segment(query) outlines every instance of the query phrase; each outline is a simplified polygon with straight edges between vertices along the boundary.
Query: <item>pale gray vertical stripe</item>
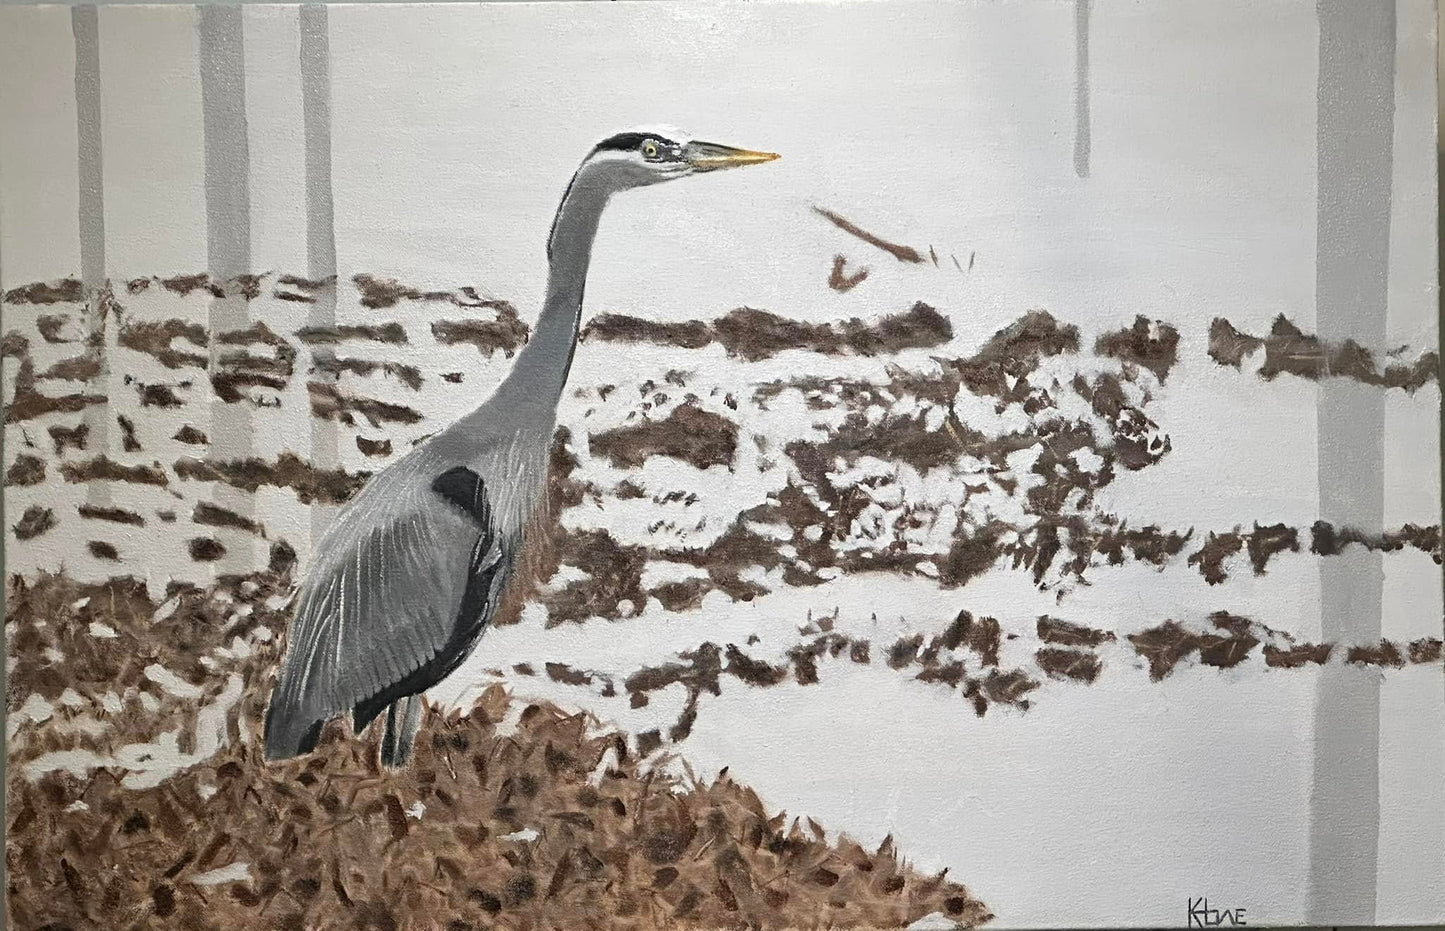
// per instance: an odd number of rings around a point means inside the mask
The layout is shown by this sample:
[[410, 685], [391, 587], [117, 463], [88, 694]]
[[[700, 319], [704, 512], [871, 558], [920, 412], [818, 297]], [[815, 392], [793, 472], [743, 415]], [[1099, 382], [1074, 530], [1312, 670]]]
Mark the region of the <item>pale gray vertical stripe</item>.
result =
[[[1316, 307], [1319, 337], [1332, 342], [1350, 338], [1377, 352], [1385, 348], [1392, 166], [1396, 21], [1393, 0], [1318, 0], [1319, 46], [1317, 139], [1318, 157]], [[1309, 923], [1324, 925], [1369, 925], [1375, 922], [1379, 816], [1379, 680], [1377, 671], [1334, 663], [1322, 670], [1316, 704], [1308, 911]], [[1319, 385], [1318, 424], [1319, 507], [1321, 520], [1374, 533], [1382, 530], [1384, 394], [1380, 389], [1343, 378], [1324, 378]], [[1340, 556], [1320, 561], [1322, 638], [1342, 645], [1375, 643], [1381, 638], [1382, 555], [1352, 546]]]
[[[80, 5], [70, 9], [75, 53], [74, 88], [77, 118], [78, 193], [78, 232], [83, 290], [87, 301], [87, 350], [99, 354], [100, 369], [91, 381], [91, 391], [109, 398], [110, 373], [106, 316], [107, 296], [101, 116], [101, 86], [98, 11], [94, 5]], [[109, 402], [87, 407], [82, 419], [88, 428], [92, 452], [108, 456], [111, 412]], [[110, 505], [111, 490], [108, 482], [89, 482], [85, 493], [91, 505]]]
[[1089, 46], [1089, 28], [1091, 0], [1075, 0], [1075, 113], [1074, 166], [1076, 175], [1081, 178], [1089, 177], [1091, 148]]
[[[301, 86], [302, 91], [307, 211], [307, 251], [308, 277], [314, 280], [331, 279], [332, 285], [317, 293], [316, 303], [311, 306], [307, 324], [326, 328], [335, 324], [337, 294], [331, 147], [331, 91], [328, 11], [324, 4], [306, 4], [299, 9]], [[311, 417], [312, 464], [317, 468], [335, 468], [339, 462], [337, 425], [328, 419]], [[319, 540], [335, 515], [335, 506], [315, 502], [311, 509], [311, 533], [313, 544]], [[332, 355], [330, 347], [320, 346], [313, 349], [313, 359]], [[318, 372], [309, 377], [321, 379], [328, 377]]]
[[[207, 259], [210, 273], [222, 283], [225, 296], [212, 298], [208, 321], [212, 336], [211, 371], [216, 372], [221, 354], [246, 347], [224, 346], [215, 338], [228, 331], [245, 328], [249, 323], [249, 307], [239, 288], [230, 283], [237, 275], [250, 272], [249, 151], [246, 114], [242, 7], [238, 6], [199, 5], [199, 61], [202, 91], [207, 239]], [[212, 403], [210, 455], [221, 460], [251, 456], [253, 449], [251, 405], [245, 400], [230, 404], [216, 397]], [[221, 566], [229, 571], [248, 571], [254, 568], [252, 538], [243, 532], [226, 535], [227, 554]], [[254, 515], [254, 498], [224, 484], [216, 489], [216, 504], [246, 515]]]

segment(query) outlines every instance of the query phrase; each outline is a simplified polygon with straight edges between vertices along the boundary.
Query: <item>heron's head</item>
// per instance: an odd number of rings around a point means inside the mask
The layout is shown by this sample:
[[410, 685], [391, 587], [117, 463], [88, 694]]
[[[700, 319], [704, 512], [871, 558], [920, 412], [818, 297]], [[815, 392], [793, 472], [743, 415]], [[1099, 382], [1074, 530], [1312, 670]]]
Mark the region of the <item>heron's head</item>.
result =
[[693, 139], [685, 133], [669, 129], [639, 129], [616, 134], [600, 142], [589, 154], [583, 165], [605, 176], [616, 190], [645, 186], [701, 173], [763, 163], [779, 158], [775, 153], [755, 151]]

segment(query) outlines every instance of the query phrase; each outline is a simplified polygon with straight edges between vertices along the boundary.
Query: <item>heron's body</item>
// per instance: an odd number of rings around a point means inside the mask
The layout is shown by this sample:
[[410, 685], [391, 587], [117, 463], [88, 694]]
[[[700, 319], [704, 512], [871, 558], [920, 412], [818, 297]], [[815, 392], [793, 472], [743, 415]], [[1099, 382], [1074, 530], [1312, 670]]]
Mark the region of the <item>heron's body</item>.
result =
[[591, 248], [604, 206], [615, 192], [696, 171], [766, 160], [762, 155], [708, 144], [676, 142], [660, 134], [634, 133], [613, 137], [595, 149], [574, 177], [558, 211], [550, 239], [547, 299], [538, 323], [508, 377], [486, 402], [378, 474], [344, 507], [320, 542], [299, 596], [280, 676], [268, 708], [265, 739], [268, 758], [283, 758], [310, 751], [327, 719], [351, 711], [358, 732], [384, 710], [388, 715], [381, 756], [390, 766], [406, 760], [420, 718], [420, 694], [453, 672], [472, 651], [511, 585], [516, 584], [529, 531], [542, 501], [556, 410], [575, 349]]

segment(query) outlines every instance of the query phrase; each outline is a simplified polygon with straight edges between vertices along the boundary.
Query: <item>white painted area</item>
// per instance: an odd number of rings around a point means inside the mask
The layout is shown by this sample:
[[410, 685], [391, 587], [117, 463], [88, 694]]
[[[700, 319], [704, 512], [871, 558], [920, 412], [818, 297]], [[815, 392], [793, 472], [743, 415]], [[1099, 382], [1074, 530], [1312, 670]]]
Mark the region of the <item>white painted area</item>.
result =
[[193, 884], [204, 887], [220, 885], [231, 882], [245, 882], [251, 879], [249, 864], [244, 862], [235, 862], [225, 866], [192, 876], [190, 880]]

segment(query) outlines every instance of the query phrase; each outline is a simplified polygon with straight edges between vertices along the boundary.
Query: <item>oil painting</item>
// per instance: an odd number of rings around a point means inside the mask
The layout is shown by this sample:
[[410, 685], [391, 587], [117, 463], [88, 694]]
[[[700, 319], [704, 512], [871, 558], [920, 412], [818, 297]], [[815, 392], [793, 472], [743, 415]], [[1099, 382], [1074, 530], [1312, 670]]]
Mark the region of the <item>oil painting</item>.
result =
[[604, 3], [13, 5], [0, 8], [0, 380], [3, 387], [6, 913], [15, 931], [170, 928], [386, 931], [1356, 926], [1445, 923], [1445, 771], [1436, 126], [1436, 6], [1426, 0], [999, 0]]

